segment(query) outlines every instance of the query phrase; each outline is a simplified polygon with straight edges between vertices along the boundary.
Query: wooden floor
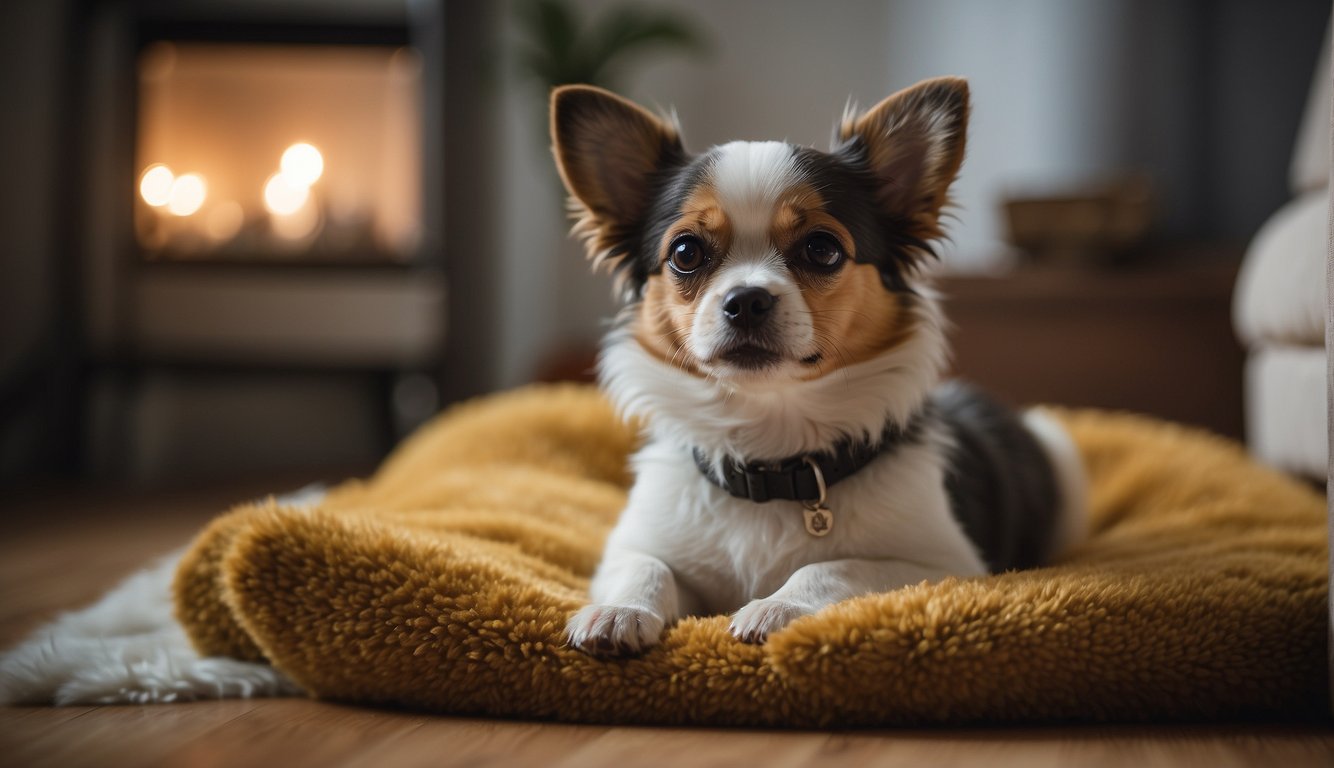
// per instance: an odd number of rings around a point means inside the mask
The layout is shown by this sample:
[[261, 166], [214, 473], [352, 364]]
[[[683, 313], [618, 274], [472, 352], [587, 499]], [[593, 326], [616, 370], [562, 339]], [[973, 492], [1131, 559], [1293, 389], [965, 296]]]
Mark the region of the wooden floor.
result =
[[[0, 766], [98, 767], [137, 766], [302, 766], [339, 767], [505, 765], [606, 766], [668, 765], [785, 768], [789, 766], [1114, 766], [1333, 766], [1334, 729], [1326, 725], [1297, 724], [1074, 728], [793, 732], [580, 726], [454, 718], [356, 708], [305, 700], [287, 699], [144, 706], [41, 708], [0, 708]], [[155, 493], [36, 492], [0, 500], [0, 647], [8, 647], [56, 611], [85, 603], [152, 557], [182, 545], [205, 520], [231, 503], [274, 489], [289, 489], [311, 478], [295, 477]]]

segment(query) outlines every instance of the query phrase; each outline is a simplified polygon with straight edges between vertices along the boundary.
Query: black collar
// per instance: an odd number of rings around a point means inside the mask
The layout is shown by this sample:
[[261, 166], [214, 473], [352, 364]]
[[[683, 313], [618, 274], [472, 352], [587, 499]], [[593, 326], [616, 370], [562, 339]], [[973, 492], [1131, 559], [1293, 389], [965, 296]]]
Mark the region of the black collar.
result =
[[762, 503], [775, 499], [805, 501], [824, 500], [822, 485], [828, 487], [854, 474], [880, 455], [891, 453], [900, 446], [918, 438], [925, 420], [925, 409], [921, 409], [902, 426], [891, 422], [887, 423], [877, 442], [844, 440], [838, 443], [829, 451], [800, 454], [776, 461], [743, 463], [729, 456], [722, 464], [722, 478], [717, 477], [706, 457], [696, 448], [693, 453], [697, 467], [710, 481], [736, 497]]

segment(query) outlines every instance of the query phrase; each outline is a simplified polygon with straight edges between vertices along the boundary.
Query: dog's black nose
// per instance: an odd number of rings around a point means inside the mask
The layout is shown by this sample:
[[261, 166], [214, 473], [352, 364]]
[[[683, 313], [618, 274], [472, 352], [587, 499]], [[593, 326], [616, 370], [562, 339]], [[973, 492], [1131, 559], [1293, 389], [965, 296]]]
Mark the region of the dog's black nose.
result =
[[764, 288], [752, 286], [741, 286], [733, 289], [726, 294], [722, 310], [728, 322], [735, 327], [748, 329], [758, 327], [766, 320], [777, 299]]

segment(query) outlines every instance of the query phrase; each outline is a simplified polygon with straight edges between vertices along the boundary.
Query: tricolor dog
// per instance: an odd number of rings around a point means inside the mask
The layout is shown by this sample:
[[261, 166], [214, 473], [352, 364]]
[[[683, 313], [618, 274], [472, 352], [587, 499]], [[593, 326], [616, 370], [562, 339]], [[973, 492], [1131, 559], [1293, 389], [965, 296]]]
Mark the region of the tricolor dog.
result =
[[627, 303], [598, 361], [601, 385], [620, 411], [644, 419], [647, 441], [633, 458], [634, 485], [591, 584], [591, 603], [568, 620], [569, 643], [599, 656], [641, 652], [658, 643], [667, 627], [684, 615], [731, 614], [731, 632], [742, 642], [760, 643], [792, 621], [844, 599], [952, 576], [967, 577], [1042, 564], [1078, 540], [1085, 529], [1084, 472], [1078, 453], [1059, 422], [1038, 410], [1016, 415], [966, 386], [940, 382], [949, 356], [939, 301], [922, 269], [942, 235], [940, 216], [964, 157], [969, 95], [965, 80], [939, 77], [894, 94], [865, 113], [845, 113], [829, 152], [782, 142], [731, 142], [694, 155], [685, 149], [676, 125], [604, 90], [583, 86], [560, 87], [552, 97], [553, 148], [591, 258], [612, 270]]

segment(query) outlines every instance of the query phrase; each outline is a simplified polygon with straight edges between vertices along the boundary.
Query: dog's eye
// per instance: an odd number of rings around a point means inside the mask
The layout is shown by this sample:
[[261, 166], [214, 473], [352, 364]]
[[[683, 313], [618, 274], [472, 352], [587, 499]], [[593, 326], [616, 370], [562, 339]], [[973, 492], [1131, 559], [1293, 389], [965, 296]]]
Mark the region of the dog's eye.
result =
[[674, 240], [671, 245], [669, 264], [673, 270], [679, 274], [689, 274], [700, 268], [706, 261], [705, 248], [698, 238], [692, 235], [683, 235]]
[[826, 269], [836, 267], [844, 260], [845, 256], [842, 248], [836, 239], [826, 233], [818, 232], [809, 236], [805, 242], [804, 251], [805, 258], [814, 265]]

